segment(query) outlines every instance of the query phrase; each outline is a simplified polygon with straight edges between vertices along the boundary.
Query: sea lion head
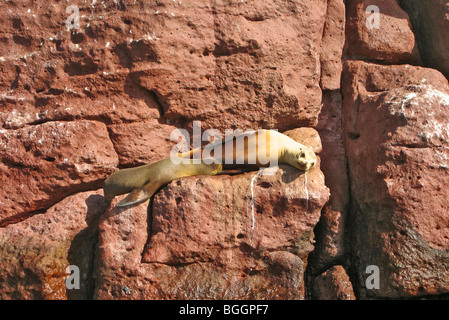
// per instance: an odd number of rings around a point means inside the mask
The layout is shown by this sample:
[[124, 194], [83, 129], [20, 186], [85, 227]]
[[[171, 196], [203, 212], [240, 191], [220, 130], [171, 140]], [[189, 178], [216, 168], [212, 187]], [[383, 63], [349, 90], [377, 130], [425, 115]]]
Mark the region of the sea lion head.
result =
[[308, 171], [316, 164], [317, 160], [316, 155], [313, 150], [305, 146], [302, 146], [286, 154], [286, 162], [299, 170], [304, 171]]

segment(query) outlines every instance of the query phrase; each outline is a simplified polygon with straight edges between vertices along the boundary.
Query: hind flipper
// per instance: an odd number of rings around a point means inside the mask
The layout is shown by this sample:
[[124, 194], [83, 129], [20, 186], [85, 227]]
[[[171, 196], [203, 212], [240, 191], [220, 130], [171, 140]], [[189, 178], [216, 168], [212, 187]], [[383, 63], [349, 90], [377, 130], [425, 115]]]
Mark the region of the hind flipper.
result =
[[142, 202], [148, 199], [149, 198], [144, 192], [142, 187], [140, 188], [134, 189], [131, 193], [126, 196], [126, 197], [116, 204], [116, 207], [122, 207], [137, 204]]
[[141, 187], [135, 189], [119, 202], [115, 205], [118, 207], [122, 207], [137, 204], [145, 201], [151, 197], [154, 193], [154, 189], [155, 189], [154, 185], [155, 184], [150, 182]]

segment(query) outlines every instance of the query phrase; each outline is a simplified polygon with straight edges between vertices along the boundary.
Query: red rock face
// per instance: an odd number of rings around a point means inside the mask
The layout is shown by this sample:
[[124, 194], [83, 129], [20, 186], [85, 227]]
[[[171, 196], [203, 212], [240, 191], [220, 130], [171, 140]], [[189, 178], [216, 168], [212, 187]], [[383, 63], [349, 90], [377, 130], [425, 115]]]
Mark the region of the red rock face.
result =
[[[410, 85], [376, 93], [363, 90], [359, 84], [353, 91], [358, 97], [355, 103], [345, 101], [345, 113], [347, 121], [345, 125], [346, 148], [350, 170], [351, 196], [353, 203], [353, 217], [356, 229], [353, 240], [358, 259], [359, 275], [365, 279], [364, 271], [367, 266], [374, 265], [383, 267], [380, 279], [381, 284], [379, 290], [366, 290], [366, 294], [393, 297], [400, 297], [442, 293], [447, 292], [448, 287], [446, 271], [447, 267], [447, 251], [449, 247], [449, 229], [446, 200], [448, 196], [446, 188], [442, 188], [448, 178], [447, 169], [447, 146], [448, 136], [446, 116], [449, 100], [449, 95], [445, 92], [428, 85]], [[414, 81], [411, 76], [406, 81]], [[431, 263], [432, 269], [426, 268]]]
[[82, 120], [70, 122], [52, 122], [11, 130], [2, 130], [0, 134], [0, 143], [2, 150], [0, 174], [5, 183], [0, 193], [3, 209], [0, 215], [0, 225], [5, 225], [24, 218], [38, 210], [44, 210], [74, 192], [92, 188], [99, 188], [105, 175], [112, 173], [118, 163], [118, 159], [111, 142], [105, 125], [99, 122]]
[[[65, 3], [42, 1], [1, 2], [0, 93], [0, 209], [0, 299], [324, 299], [405, 298], [448, 293], [449, 235], [447, 180], [448, 105], [447, 2], [375, 0], [263, 1], [98, 1]], [[126, 208], [106, 207], [100, 188], [105, 178], [118, 169], [150, 163], [167, 157], [176, 142], [169, 139], [174, 129], [185, 129], [192, 135], [194, 121], [201, 121], [201, 129], [277, 129], [319, 153], [319, 165], [305, 175], [285, 164], [271, 177], [253, 173], [179, 179], [161, 189], [148, 203]], [[70, 265], [80, 269], [80, 289], [70, 289], [65, 282]], [[380, 270], [372, 278], [366, 270]], [[370, 286], [378, 280], [379, 288]]]
[[[318, 54], [322, 33], [326, 7], [326, 2], [321, 0], [313, 3], [304, 1], [293, 4], [282, 4], [235, 3], [231, 6], [225, 2], [219, 2], [199, 8], [195, 5], [181, 4], [168, 2], [154, 18], [154, 31], [159, 40], [150, 43], [155, 57], [154, 62], [133, 64], [129, 77], [138, 85], [155, 93], [165, 111], [165, 117], [175, 122], [180, 120], [189, 122], [200, 119], [209, 127], [221, 129], [228, 128], [231, 122], [236, 128], [253, 129], [254, 125], [283, 130], [316, 123], [321, 95], [319, 84], [320, 76], [320, 63]], [[176, 48], [176, 54], [166, 48]], [[278, 33], [280, 26], [283, 31]], [[155, 12], [152, 7], [149, 12]]]
[[343, 0], [329, 0], [327, 3], [327, 11], [323, 34], [323, 38], [321, 44], [321, 52], [320, 56], [321, 68], [321, 78], [320, 85], [323, 90], [336, 90], [340, 88], [342, 65], [342, 54], [345, 41], [345, 33], [346, 11], [345, 5]]
[[420, 63], [420, 57], [417, 45], [408, 14], [401, 8], [395, 0], [377, 0], [373, 1], [361, 0], [353, 0], [348, 2], [348, 15], [349, 17], [346, 31], [348, 36], [346, 45], [347, 53], [351, 58], [360, 59], [375, 60], [394, 64], [403, 63]]
[[355, 300], [355, 296], [353, 291], [352, 284], [345, 270], [341, 265], [337, 265], [328, 270], [316, 278], [315, 280], [317, 291], [316, 293], [317, 299], [324, 300]]
[[[101, 190], [83, 192], [69, 196], [46, 210], [45, 214], [37, 214], [17, 224], [12, 224], [0, 229], [0, 255], [1, 259], [0, 278], [2, 282], [0, 293], [0, 299], [49, 299], [53, 300], [70, 299], [86, 299], [92, 295], [93, 284], [91, 280], [94, 260], [94, 253], [93, 249], [97, 241], [96, 230], [99, 218], [106, 208], [106, 204], [103, 198]], [[66, 290], [66, 280], [70, 273], [66, 269], [71, 265], [79, 266], [80, 273], [80, 289]]]
[[[173, 299], [195, 298], [199, 299], [304, 299], [304, 274], [308, 255], [313, 248], [313, 228], [319, 220], [321, 209], [328, 199], [328, 190], [324, 183], [324, 177], [318, 167], [304, 174], [289, 166], [283, 165], [274, 175], [264, 175], [256, 172], [232, 176], [192, 177], [175, 181], [158, 193], [150, 205], [148, 224], [146, 205], [124, 210], [113, 209], [107, 212], [100, 224], [100, 260], [102, 273], [97, 277], [101, 284], [96, 294], [103, 299], [124, 298]], [[119, 289], [122, 283], [136, 290], [130, 297], [126, 297]]]
[[402, 0], [398, 2], [410, 16], [411, 21], [416, 34], [417, 41], [423, 54], [423, 61], [425, 65], [430, 67], [435, 68], [443, 73], [447, 76], [449, 75], [449, 43], [446, 31], [449, 29], [449, 3], [445, 0], [439, 0], [432, 2], [432, 4], [421, 1], [408, 1]]

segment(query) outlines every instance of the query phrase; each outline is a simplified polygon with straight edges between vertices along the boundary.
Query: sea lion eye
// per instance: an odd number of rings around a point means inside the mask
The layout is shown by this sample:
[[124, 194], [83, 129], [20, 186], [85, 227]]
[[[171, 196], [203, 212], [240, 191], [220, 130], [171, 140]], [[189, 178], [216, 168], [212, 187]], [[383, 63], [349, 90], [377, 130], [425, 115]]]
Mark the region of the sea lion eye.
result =
[[306, 154], [303, 152], [301, 152], [300, 156], [301, 158], [305, 158]]

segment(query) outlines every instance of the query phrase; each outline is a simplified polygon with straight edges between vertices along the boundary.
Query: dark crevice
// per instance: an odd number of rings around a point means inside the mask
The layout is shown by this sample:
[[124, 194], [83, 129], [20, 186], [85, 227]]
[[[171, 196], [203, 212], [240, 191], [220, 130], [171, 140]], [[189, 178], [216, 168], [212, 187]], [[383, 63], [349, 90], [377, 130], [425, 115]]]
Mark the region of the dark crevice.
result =
[[18, 162], [5, 158], [3, 158], [2, 160], [1, 158], [1, 163], [6, 166], [10, 169], [20, 169], [20, 170], [25, 168], [25, 167], [29, 168], [22, 163]]
[[165, 114], [166, 110], [166, 109], [162, 103], [160, 98], [161, 96], [155, 89], [151, 90], [141, 87], [155, 102], [156, 104], [161, 118], [163, 118]]
[[39, 209], [41, 210], [37, 210], [30, 212], [26, 212], [19, 214], [0, 220], [0, 228], [2, 228], [12, 224], [15, 224], [25, 220], [35, 215], [41, 214], [45, 214], [47, 210], [48, 209]]
[[151, 239], [153, 235], [153, 230], [152, 226], [153, 218], [153, 204], [154, 196], [152, 196], [149, 201], [149, 203], [147, 209], [147, 240], [143, 249], [141, 253], [141, 263], [145, 263], [144, 258], [143, 260], [143, 255], [146, 249], [150, 244]]
[[152, 264], [157, 264], [171, 267], [180, 268], [184, 267], [198, 263], [210, 263], [215, 261], [213, 260], [207, 261], [197, 260], [193, 260], [195, 261], [183, 262], [163, 262], [157, 261], [147, 262], [143, 262], [141, 263]]
[[348, 132], [347, 134], [348, 138], [352, 140], [356, 140], [360, 138], [360, 133], [358, 133]]
[[87, 208], [86, 216], [85, 220], [86, 220], [87, 227], [77, 233], [71, 242], [67, 257], [69, 264], [78, 266], [80, 271], [80, 289], [66, 289], [66, 295], [68, 300], [90, 300], [94, 299], [95, 290], [96, 252], [98, 245], [98, 227], [100, 218], [107, 209], [108, 205], [102, 196], [94, 194], [90, 196], [85, 200]]
[[82, 76], [97, 73], [98, 69], [98, 64], [94, 62], [92, 58], [88, 57], [83, 57], [83, 59], [79, 61], [71, 61], [64, 66], [64, 71], [70, 76]]
[[[68, 187], [56, 189], [52, 190], [59, 193], [55, 194], [51, 194], [51, 190], [45, 191], [53, 197], [53, 201], [47, 203], [45, 200], [39, 199], [31, 202], [32, 206], [36, 208], [35, 210], [29, 211], [20, 212], [0, 220], [0, 227], [5, 227], [11, 224], [16, 224], [37, 214], [44, 214], [47, 210], [63, 200], [68, 197], [83, 192], [93, 191], [97, 190], [102, 187], [104, 179], [99, 179], [94, 181], [88, 182], [84, 182], [77, 184], [73, 184]], [[57, 186], [53, 186], [51, 187], [57, 188]]]
[[158, 110], [159, 114], [159, 122], [162, 122], [166, 112], [169, 108], [169, 104], [164, 101], [164, 97], [154, 88], [149, 89], [141, 85], [140, 78], [143, 75], [139, 72], [130, 72], [127, 77], [125, 83], [125, 92], [130, 98], [137, 99], [144, 101], [148, 108], [154, 108]]
[[[344, 69], [340, 76], [340, 84], [339, 93], [341, 97], [341, 105], [340, 134], [342, 142], [348, 182], [348, 202], [347, 206], [341, 213], [343, 216], [344, 226], [343, 245], [343, 254], [324, 264], [318, 260], [320, 255], [319, 250], [324, 250], [318, 244], [318, 240], [316, 241], [314, 249], [308, 256], [308, 263], [304, 275], [305, 298], [308, 300], [317, 299], [315, 291], [315, 279], [320, 275], [334, 266], [341, 265], [349, 276], [356, 298], [358, 298], [356, 291], [356, 284], [355, 279], [351, 271], [351, 254], [352, 248], [348, 245], [350, 244], [349, 233], [352, 231], [348, 225], [350, 219], [351, 201], [351, 184], [349, 166], [347, 159], [346, 146], [346, 138], [357, 139], [360, 137], [360, 133], [346, 133], [344, 122], [344, 109], [343, 75]], [[347, 30], [346, 25], [349, 17], [345, 16], [345, 41], [341, 56], [341, 62], [343, 65], [347, 58], [346, 52], [348, 44], [346, 40], [347, 36], [346, 34]], [[325, 236], [320, 230], [323, 226], [321, 220], [322, 216], [313, 231], [315, 236]], [[322, 213], [326, 206], [331, 206], [331, 197], [326, 205], [322, 209]], [[347, 15], [347, 4], [345, 0], [345, 11]], [[326, 90], [322, 90], [322, 96], [326, 95]], [[323, 37], [325, 29], [323, 28]], [[328, 13], [326, 10], [326, 18]], [[324, 24], [327, 22], [325, 18]]]
[[15, 66], [16, 70], [16, 76], [14, 80], [12, 82], [10, 86], [10, 89], [13, 90], [18, 88], [19, 86], [19, 82], [21, 70], [19, 66]]
[[267, 17], [264, 16], [260, 13], [256, 13], [252, 15], [244, 15], [243, 17], [247, 20], [253, 22], [258, 22], [262, 21], [267, 20]]

